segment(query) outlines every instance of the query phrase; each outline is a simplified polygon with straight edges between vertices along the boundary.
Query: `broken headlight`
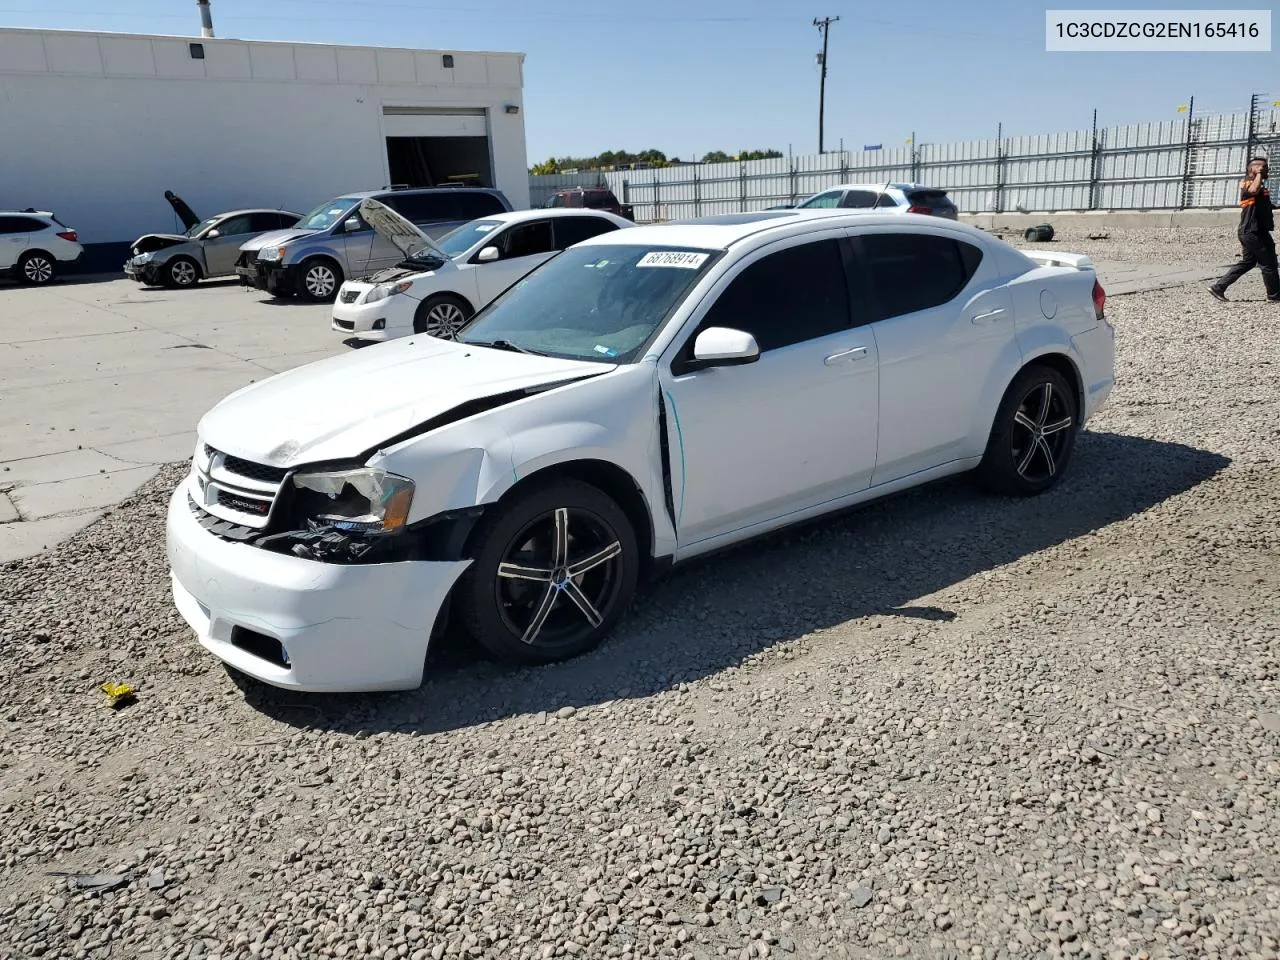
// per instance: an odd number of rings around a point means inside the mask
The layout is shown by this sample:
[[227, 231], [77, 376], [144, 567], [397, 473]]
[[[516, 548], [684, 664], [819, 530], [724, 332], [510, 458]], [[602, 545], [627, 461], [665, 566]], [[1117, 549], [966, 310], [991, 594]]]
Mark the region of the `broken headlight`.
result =
[[345, 532], [381, 534], [398, 532], [406, 526], [414, 491], [413, 481], [376, 468], [361, 468], [352, 470], [300, 473], [294, 475], [293, 483], [300, 508], [307, 519]]

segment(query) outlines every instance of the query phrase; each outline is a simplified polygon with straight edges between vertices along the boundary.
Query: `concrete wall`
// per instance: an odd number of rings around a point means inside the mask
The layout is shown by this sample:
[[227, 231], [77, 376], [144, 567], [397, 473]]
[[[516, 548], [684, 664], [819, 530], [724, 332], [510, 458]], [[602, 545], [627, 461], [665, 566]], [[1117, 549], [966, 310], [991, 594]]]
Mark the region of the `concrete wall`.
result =
[[[382, 187], [388, 180], [383, 107], [484, 108], [488, 114], [495, 181], [518, 209], [529, 204], [520, 54], [455, 52], [453, 69], [442, 67], [442, 51], [256, 42], [234, 40], [0, 29], [0, 209], [51, 209], [89, 244], [129, 240], [144, 232], [172, 230], [177, 220], [162, 193], [175, 190], [201, 217], [237, 207], [277, 205], [303, 212], [342, 192]], [[192, 59], [190, 42], [203, 43], [205, 59]], [[508, 103], [522, 107], [515, 116], [504, 111]]]
[[1206, 210], [1159, 210], [1141, 211], [1113, 210], [1070, 212], [998, 214], [960, 214], [960, 220], [987, 230], [998, 229], [1024, 230], [1028, 227], [1043, 223], [1050, 223], [1057, 230], [1153, 229], [1177, 227], [1206, 227], [1232, 229], [1239, 224], [1240, 215], [1238, 207]]

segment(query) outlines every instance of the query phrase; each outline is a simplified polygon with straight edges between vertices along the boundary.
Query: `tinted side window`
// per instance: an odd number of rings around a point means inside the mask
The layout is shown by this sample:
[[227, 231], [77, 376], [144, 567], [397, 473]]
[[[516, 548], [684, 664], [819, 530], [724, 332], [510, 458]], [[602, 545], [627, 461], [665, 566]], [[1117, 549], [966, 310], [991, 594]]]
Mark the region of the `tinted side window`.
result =
[[10, 216], [8, 217], [0, 217], [0, 234], [7, 233], [11, 234], [40, 232], [49, 228], [49, 223], [30, 217]]
[[258, 233], [277, 229], [282, 225], [280, 215], [272, 212], [261, 212], [250, 215], [250, 232]]
[[458, 193], [454, 198], [458, 210], [457, 219], [470, 220], [505, 212], [506, 208], [495, 195], [481, 192]]
[[839, 241], [832, 239], [802, 245], [768, 255], [745, 268], [719, 297], [700, 326], [723, 326], [751, 333], [762, 352], [829, 335], [851, 327], [848, 294]]
[[227, 237], [246, 234], [252, 232], [252, 217], [248, 213], [224, 219], [217, 227], [220, 236]]
[[545, 205], [548, 208], [565, 207], [565, 195], [558, 193], [553, 195], [552, 195]]
[[509, 259], [550, 252], [553, 250], [552, 226], [550, 220], [541, 220], [513, 227], [504, 235], [505, 251], [505, 258]]
[[839, 205], [842, 191], [831, 191], [826, 193], [821, 193], [799, 205], [804, 208], [833, 208]]
[[597, 209], [615, 206], [618, 203], [610, 191], [600, 190], [584, 191], [584, 206], [590, 208]]
[[880, 310], [879, 318], [884, 319], [935, 307], [952, 300], [967, 284], [981, 261], [982, 253], [978, 247], [947, 237], [928, 234], [894, 233], [868, 235], [858, 238], [858, 244], [876, 288]]
[[886, 193], [879, 196], [879, 198], [875, 205], [876, 208], [895, 207], [899, 205], [893, 197]]
[[449, 196], [433, 193], [406, 193], [377, 198], [412, 222], [420, 224], [436, 221], [457, 219]]
[[553, 221], [556, 235], [555, 248], [562, 249], [597, 235], [619, 229], [617, 225], [601, 217], [594, 216], [570, 217], [559, 217]]
[[876, 204], [877, 194], [867, 191], [852, 190], [847, 192], [840, 206], [846, 208], [871, 208]]

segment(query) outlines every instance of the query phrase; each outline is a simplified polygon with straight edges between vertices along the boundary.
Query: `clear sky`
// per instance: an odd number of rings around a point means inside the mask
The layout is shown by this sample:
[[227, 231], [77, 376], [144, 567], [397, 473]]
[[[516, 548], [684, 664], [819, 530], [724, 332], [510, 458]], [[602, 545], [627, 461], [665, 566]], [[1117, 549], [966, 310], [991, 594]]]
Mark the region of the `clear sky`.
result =
[[[999, 121], [1008, 135], [1089, 127], [1094, 107], [1101, 125], [1176, 118], [1175, 107], [1195, 95], [1197, 112], [1246, 110], [1251, 92], [1280, 95], [1280, 53], [1046, 53], [1044, 9], [1072, 6], [1012, 0], [918, 0], [910, 4], [868, 0], [415, 0], [212, 0], [215, 33], [222, 37], [526, 52], [526, 129], [530, 164], [553, 155], [591, 155], [606, 149], [657, 149], [685, 159], [713, 150], [771, 148], [816, 153], [819, 37], [813, 17], [840, 16], [831, 29], [827, 89], [826, 147], [899, 146], [913, 130], [919, 143], [994, 137]], [[195, 0], [0, 0], [0, 25], [149, 33], [199, 34]], [[1186, 9], [1241, 8], [1203, 1]], [[1163, 6], [1131, 1], [1115, 6], [1132, 9]]]

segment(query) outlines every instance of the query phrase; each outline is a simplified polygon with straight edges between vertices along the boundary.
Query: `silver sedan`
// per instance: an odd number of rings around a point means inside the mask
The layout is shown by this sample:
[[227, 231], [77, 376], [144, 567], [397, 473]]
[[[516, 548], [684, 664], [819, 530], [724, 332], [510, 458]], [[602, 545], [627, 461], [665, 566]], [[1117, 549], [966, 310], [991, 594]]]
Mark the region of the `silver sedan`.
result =
[[141, 284], [189, 287], [204, 279], [232, 274], [240, 245], [259, 234], [291, 227], [300, 219], [300, 214], [278, 209], [247, 209], [227, 212], [191, 225], [185, 234], [148, 234], [137, 239], [131, 247], [131, 255], [124, 265], [125, 274]]

